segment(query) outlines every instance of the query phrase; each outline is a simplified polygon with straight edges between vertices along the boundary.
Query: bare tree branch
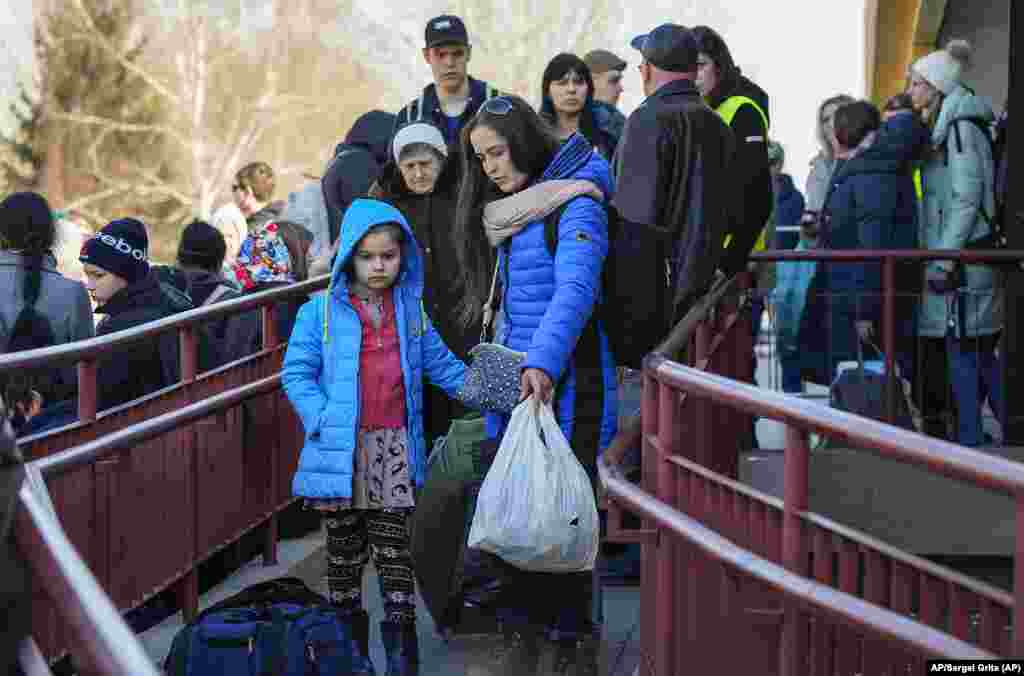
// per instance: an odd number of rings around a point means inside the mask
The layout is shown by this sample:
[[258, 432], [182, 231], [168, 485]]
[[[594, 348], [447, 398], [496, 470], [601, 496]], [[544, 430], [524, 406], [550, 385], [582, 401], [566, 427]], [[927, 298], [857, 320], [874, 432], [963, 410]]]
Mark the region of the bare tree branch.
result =
[[[326, 45], [323, 28], [346, 25], [352, 10], [350, 0], [262, 0], [261, 10], [274, 19], [270, 25], [253, 17], [221, 19], [197, 0], [162, 0], [167, 11], [160, 16], [132, 14], [129, 24], [108, 24], [106, 7], [126, 7], [136, 0], [58, 0], [68, 8], [54, 25], [61, 30], [41, 36], [38, 48], [81, 68], [81, 77], [98, 91], [113, 90], [121, 80], [143, 95], [117, 98], [80, 96], [75, 89], [47, 114], [62, 128], [78, 135], [64, 162], [68, 176], [78, 176], [69, 204], [91, 210], [88, 217], [102, 223], [105, 213], [143, 208], [159, 229], [191, 214], [208, 214], [242, 164], [257, 159], [270, 160], [285, 189], [315, 164], [321, 164], [354, 118], [377, 103], [390, 84], [372, 78], [354, 61], [348, 44]], [[222, 0], [233, 11], [252, 9], [251, 0]], [[116, 153], [126, 144], [143, 148], [143, 153]]]
[[158, 125], [127, 123], [104, 117], [80, 113], [51, 112], [49, 117], [78, 124], [93, 125], [114, 131], [134, 133], [151, 133], [165, 135], [173, 139], [187, 149], [191, 142], [172, 127], [165, 125]]
[[83, 20], [94, 35], [95, 42], [114, 56], [125, 69], [146, 81], [154, 90], [176, 105], [181, 101], [178, 96], [160, 81], [127, 58], [125, 54], [110, 42], [96, 26], [89, 12], [84, 5], [81, 0], [71, 0], [79, 12]]
[[64, 210], [69, 211], [80, 210], [92, 204], [116, 197], [127, 192], [123, 187], [118, 186], [85, 195], [69, 202], [65, 205]]

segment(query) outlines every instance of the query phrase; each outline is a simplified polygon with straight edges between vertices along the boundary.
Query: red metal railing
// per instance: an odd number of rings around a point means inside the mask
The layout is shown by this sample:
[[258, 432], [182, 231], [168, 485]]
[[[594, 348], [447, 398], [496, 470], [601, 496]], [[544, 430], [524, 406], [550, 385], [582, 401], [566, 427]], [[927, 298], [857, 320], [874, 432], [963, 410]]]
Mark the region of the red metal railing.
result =
[[[69, 345], [0, 356], [0, 370], [79, 361], [80, 422], [66, 428], [27, 440], [20, 446], [36, 472], [46, 477], [48, 494], [68, 540], [117, 608], [127, 612], [167, 588], [175, 587], [186, 620], [198, 611], [198, 564], [255, 528], [265, 527], [264, 563], [276, 562], [277, 514], [293, 501], [289, 482], [296, 465], [303, 435], [301, 425], [280, 391], [279, 371], [285, 345], [279, 345], [274, 314], [276, 302], [301, 297], [327, 286], [326, 276], [311, 281], [191, 311], [135, 329]], [[97, 357], [131, 341], [178, 331], [183, 378], [179, 384], [116, 409], [95, 414], [95, 364]], [[67, 613], [71, 583], [53, 585], [50, 547], [30, 521], [20, 520], [16, 538], [37, 573], [34, 580], [33, 634], [43, 654], [54, 660], [69, 651], [94, 658], [86, 644], [101, 638]], [[254, 355], [205, 374], [197, 374], [195, 328], [203, 321], [256, 308], [263, 309], [263, 349]]]
[[[156, 676], [160, 673], [64, 533], [55, 513], [39, 468], [28, 466], [26, 480], [18, 494], [19, 508], [17, 528], [18, 546], [36, 577], [52, 598], [62, 600], [58, 607], [62, 619], [71, 627], [79, 660], [79, 673], [125, 676]], [[30, 676], [51, 673], [36, 643], [33, 639], [23, 646], [21, 659], [23, 671]]]
[[[610, 496], [609, 536], [643, 543], [642, 627], [643, 673], [665, 676], [686, 673], [836, 674], [917, 673], [927, 657], [961, 658], [1024, 654], [1018, 598], [901, 551], [807, 511], [809, 453], [806, 433], [813, 431], [887, 457], [924, 466], [934, 472], [1014, 496], [1018, 506], [1018, 552], [1024, 540], [1024, 466], [802, 400], [735, 382], [747, 370], [736, 367], [753, 351], [750, 329], [710, 305], [698, 309], [645, 364], [642, 425], [626, 425], [599, 466]], [[737, 432], [747, 428], [737, 417], [753, 415], [787, 423], [784, 499], [772, 498], [736, 481]], [[855, 260], [885, 260], [887, 295], [893, 295], [891, 266], [908, 255], [921, 259], [1020, 260], [1021, 252], [765, 252], [764, 258]], [[643, 487], [623, 481], [614, 468], [621, 449], [643, 440]], [[645, 517], [640, 531], [621, 531], [622, 508]], [[669, 361], [665, 356], [688, 342], [687, 366]], [[1017, 556], [1015, 594], [1024, 594], [1024, 556]]]
[[[935, 448], [916, 434], [902, 437], [877, 424], [865, 434], [862, 420], [718, 378], [656, 358], [649, 358], [645, 374], [643, 431], [627, 425], [616, 446], [643, 436], [645, 492], [621, 483], [601, 465], [616, 502], [645, 516], [644, 530], [623, 535], [619, 517], [612, 517], [612, 531], [644, 543], [644, 617], [655, 623], [643, 633], [651, 673], [676, 674], [700, 665], [721, 673], [739, 673], [721, 666], [729, 660], [767, 674], [778, 661], [780, 673], [883, 673], [872, 664], [912, 664], [923, 655], [976, 656], [1011, 652], [1007, 628], [1015, 605], [1010, 596], [898, 551], [807, 512], [806, 429], [824, 432], [863, 445], [877, 442], [880, 452], [931, 463], [951, 475], [986, 483], [1000, 476], [1009, 483], [991, 485], [1018, 493], [1024, 483], [1005, 468], [1020, 466], [989, 457], [1000, 466], [985, 466], [979, 456], [947, 443]], [[325, 279], [188, 313], [122, 334], [43, 351], [0, 356], [0, 369], [79, 359], [81, 422], [61, 432], [29, 441], [30, 451], [49, 478], [56, 509], [70, 537], [118, 607], [129, 608], [171, 584], [179, 584], [185, 613], [194, 612], [194, 570], [199, 561], [261, 522], [269, 521], [268, 544], [275, 539], [273, 516], [290, 495], [282, 478], [290, 475], [286, 450], [298, 451], [297, 424], [293, 417], [278, 425], [275, 417], [292, 415], [276, 390], [281, 348], [274, 346], [273, 301], [323, 288]], [[97, 355], [126, 342], [178, 330], [183, 369], [182, 383], [135, 404], [96, 416], [94, 366]], [[737, 379], [747, 377], [752, 357], [749, 325], [738, 298], [725, 283], [683, 322], [681, 331], [693, 366]], [[781, 502], [736, 483], [736, 434], [752, 413], [804, 427], [788, 434], [786, 494]], [[194, 332], [198, 322], [263, 304], [266, 349], [254, 357], [197, 378]], [[67, 583], [35, 581], [38, 599], [79, 597], [69, 607], [48, 608], [35, 631], [49, 656], [76, 645], [94, 671], [107, 671], [102, 631], [73, 608], [86, 598], [73, 574]], [[916, 257], [990, 259], [989, 252], [766, 252], [783, 257], [849, 260]], [[47, 545], [21, 520], [18, 534], [37, 570], [46, 570]], [[152, 515], [165, 517], [155, 551], [139, 552], [138, 542], [152, 542]], [[245, 423], [230, 419], [252, 404], [265, 406]], [[661, 539], [670, 530], [699, 545]], [[80, 448], [48, 458], [53, 451], [71, 445]], [[231, 493], [236, 509], [216, 496]], [[246, 429], [261, 444], [245, 444]], [[135, 419], [146, 420], [140, 427], [123, 429]], [[240, 451], [224, 451], [241, 438]], [[948, 454], [970, 453], [957, 463]], [[259, 458], [243, 453], [261, 446]], [[198, 429], [215, 417], [217, 426]], [[202, 514], [218, 514], [213, 524]], [[173, 538], [180, 525], [182, 543]]]

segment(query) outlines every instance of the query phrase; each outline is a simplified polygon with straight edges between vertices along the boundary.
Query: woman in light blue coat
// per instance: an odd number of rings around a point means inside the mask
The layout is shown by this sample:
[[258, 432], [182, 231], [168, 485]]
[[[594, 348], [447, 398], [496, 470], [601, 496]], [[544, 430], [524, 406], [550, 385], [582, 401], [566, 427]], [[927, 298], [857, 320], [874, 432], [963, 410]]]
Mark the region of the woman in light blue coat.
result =
[[418, 673], [414, 579], [406, 518], [415, 505], [415, 490], [425, 482], [426, 458], [423, 424], [423, 376], [452, 396], [457, 396], [465, 381], [465, 365], [451, 353], [431, 323], [423, 307], [423, 266], [419, 247], [404, 216], [395, 208], [378, 200], [354, 200], [345, 214], [328, 292], [301, 307], [289, 343], [282, 372], [282, 384], [305, 429], [305, 442], [293, 483], [293, 493], [306, 499], [307, 506], [325, 512], [329, 561], [327, 580], [332, 602], [352, 618], [359, 663], [354, 673], [374, 673], [368, 658], [367, 618], [361, 602], [362, 570], [371, 555], [380, 575], [385, 617], [380, 628], [388, 661], [388, 676], [410, 676]]
[[[923, 194], [921, 226], [921, 247], [928, 249], [961, 249], [976, 245], [992, 232], [989, 219], [995, 214], [994, 193], [994, 167], [989, 126], [995, 118], [990, 107], [961, 83], [961, 74], [970, 56], [969, 44], [955, 40], [945, 48], [923, 57], [912, 66], [909, 93], [915, 107], [932, 126], [932, 150], [922, 169]], [[944, 437], [944, 424], [935, 421], [950, 407], [946, 399], [947, 379], [952, 382], [957, 418], [955, 437], [962, 444], [973, 446], [983, 444], [980, 408], [987, 395], [998, 413], [1000, 397], [995, 347], [1002, 326], [1003, 294], [994, 269], [980, 265], [957, 266], [951, 261], [936, 261], [925, 266], [926, 287], [919, 322], [923, 368], [918, 390], [927, 432]], [[941, 359], [944, 354], [948, 373], [927, 363]]]

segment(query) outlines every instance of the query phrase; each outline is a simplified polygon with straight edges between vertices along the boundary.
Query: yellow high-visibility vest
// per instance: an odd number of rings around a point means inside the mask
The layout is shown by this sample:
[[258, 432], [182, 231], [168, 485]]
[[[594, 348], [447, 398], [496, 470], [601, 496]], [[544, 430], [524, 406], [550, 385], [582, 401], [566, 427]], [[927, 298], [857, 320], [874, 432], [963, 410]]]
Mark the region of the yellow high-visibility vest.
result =
[[763, 108], [754, 100], [745, 96], [732, 96], [723, 101], [715, 111], [730, 128], [735, 115], [743, 105], [751, 105], [761, 116], [767, 133], [769, 127], [769, 123], [767, 115]]
[[919, 202], [923, 200], [923, 189], [922, 170], [918, 168], [914, 170], [912, 177], [916, 196]]
[[[751, 105], [760, 115], [764, 123], [766, 136], [764, 140], [767, 145], [768, 140], [767, 135], [769, 127], [769, 122], [767, 114], [757, 102], [747, 96], [732, 96], [723, 101], [715, 111], [726, 124], [731, 127], [732, 121], [740, 108], [744, 105]], [[754, 246], [753, 251], [759, 251], [766, 249], [767, 225], [761, 232], [759, 237]], [[728, 248], [732, 239], [731, 233], [724, 240], [723, 247]]]

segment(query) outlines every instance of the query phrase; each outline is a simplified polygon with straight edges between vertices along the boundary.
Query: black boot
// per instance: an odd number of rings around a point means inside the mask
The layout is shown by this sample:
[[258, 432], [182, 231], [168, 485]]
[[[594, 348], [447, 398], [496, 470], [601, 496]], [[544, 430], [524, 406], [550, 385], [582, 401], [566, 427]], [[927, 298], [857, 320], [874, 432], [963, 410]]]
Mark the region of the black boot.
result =
[[598, 676], [598, 670], [600, 646], [600, 640], [594, 636], [586, 636], [580, 639], [562, 639], [558, 641], [552, 673], [557, 676]]
[[543, 629], [536, 625], [518, 624], [508, 624], [503, 627], [503, 639], [501, 669], [502, 676], [539, 676], [539, 669], [544, 637]]
[[385, 650], [387, 662], [387, 676], [419, 676], [419, 664], [418, 641], [415, 624], [400, 624], [383, 620], [380, 624], [382, 639]]
[[357, 676], [377, 676], [369, 654], [369, 615], [363, 610], [353, 613], [350, 617], [352, 632], [353, 664], [352, 675]]

